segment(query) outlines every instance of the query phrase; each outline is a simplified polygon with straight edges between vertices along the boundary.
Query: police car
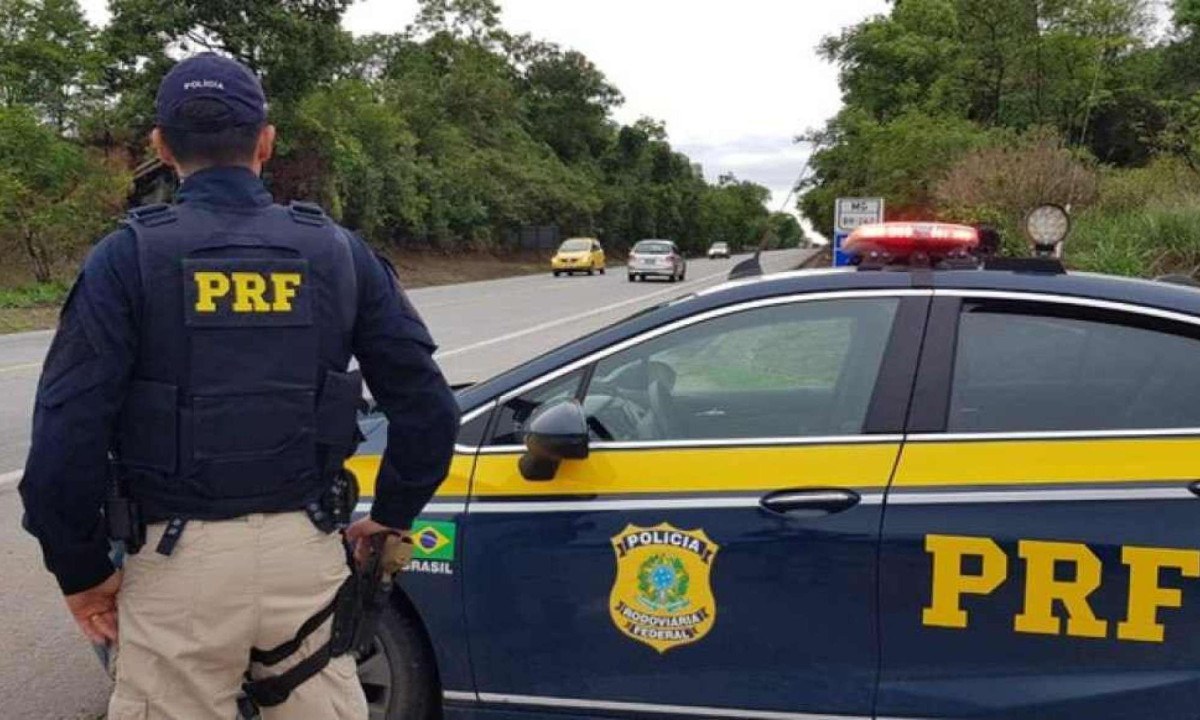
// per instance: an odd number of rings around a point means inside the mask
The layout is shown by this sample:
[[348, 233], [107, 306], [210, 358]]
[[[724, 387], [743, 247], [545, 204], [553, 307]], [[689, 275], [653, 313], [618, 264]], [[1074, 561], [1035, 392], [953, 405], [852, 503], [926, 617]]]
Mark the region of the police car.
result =
[[[768, 720], [827, 718], [1084, 718], [1091, 720], [1195, 718], [1200, 689], [1200, 292], [1179, 285], [1064, 272], [1056, 260], [979, 260], [977, 230], [957, 226], [891, 224], [864, 228], [849, 242], [859, 268], [796, 272], [733, 282], [644, 312], [459, 393], [464, 416], [451, 473], [415, 528], [419, 548], [395, 595], [376, 653], [363, 661], [362, 678], [378, 717], [461, 718], [756, 718]], [[370, 491], [385, 433], [377, 417], [365, 425], [370, 438], [350, 464]], [[1058, 222], [1051, 211], [1034, 235], [1053, 247]]]

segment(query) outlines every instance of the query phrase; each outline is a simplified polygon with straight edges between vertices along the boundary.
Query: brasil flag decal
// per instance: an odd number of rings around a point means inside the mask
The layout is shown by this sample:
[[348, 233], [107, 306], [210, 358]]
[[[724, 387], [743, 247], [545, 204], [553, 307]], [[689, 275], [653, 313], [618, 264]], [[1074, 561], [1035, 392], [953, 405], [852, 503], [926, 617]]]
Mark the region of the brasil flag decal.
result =
[[454, 560], [455, 552], [456, 525], [454, 522], [425, 520], [418, 519], [413, 523], [412, 534], [414, 545], [413, 559], [444, 560]]

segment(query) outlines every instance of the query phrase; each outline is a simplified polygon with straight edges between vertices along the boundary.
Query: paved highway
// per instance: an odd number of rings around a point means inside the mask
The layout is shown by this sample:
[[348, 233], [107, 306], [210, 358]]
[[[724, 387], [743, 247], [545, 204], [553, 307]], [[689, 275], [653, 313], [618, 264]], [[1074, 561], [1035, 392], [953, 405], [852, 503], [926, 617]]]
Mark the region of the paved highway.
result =
[[[36, 543], [20, 529], [21, 507], [14, 483], [28, 450], [29, 422], [38, 373], [51, 339], [51, 332], [0, 336], [0, 482], [0, 656], [0, 698], [5, 699], [1, 716], [15, 718], [95, 718], [103, 712], [110, 687], [93, 655], [68, 619], [53, 581], [43, 569]], [[414, 290], [409, 295], [428, 323], [440, 348], [438, 359], [451, 383], [481, 380], [582, 334], [598, 329], [642, 308], [722, 282], [739, 257], [729, 261], [692, 260], [686, 283], [628, 282], [622, 267], [605, 275], [555, 278], [547, 274]], [[762, 260], [767, 273], [795, 268], [811, 256], [811, 251], [794, 250], [765, 253]]]

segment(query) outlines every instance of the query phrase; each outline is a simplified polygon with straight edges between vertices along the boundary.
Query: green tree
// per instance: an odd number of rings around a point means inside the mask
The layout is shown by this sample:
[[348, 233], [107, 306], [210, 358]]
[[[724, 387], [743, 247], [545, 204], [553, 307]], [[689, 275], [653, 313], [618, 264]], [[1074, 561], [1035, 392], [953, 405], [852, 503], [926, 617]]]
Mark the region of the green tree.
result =
[[811, 134], [809, 138], [818, 148], [811, 161], [814, 176], [806, 182], [799, 206], [821, 234], [832, 235], [834, 206], [837, 197], [866, 195], [885, 197], [891, 213], [918, 216], [931, 216], [935, 205], [933, 193], [940, 176], [968, 151], [1001, 141], [1002, 137], [964, 118], [949, 116], [933, 116], [912, 109], [891, 122], [880, 122], [853, 108], [847, 108], [823, 132]]
[[1200, 26], [1200, 0], [1172, 0], [1173, 19], [1176, 27], [1185, 32], [1195, 32]]
[[0, 222], [0, 244], [20, 249], [29, 263], [34, 280], [49, 283], [60, 263], [71, 259], [118, 216], [124, 204], [129, 178], [127, 174], [83, 148], [58, 136], [53, 128], [44, 124], [27, 108], [2, 108], [0, 112]]
[[777, 212], [771, 214], [768, 220], [769, 234], [769, 246], [775, 248], [792, 248], [800, 246], [806, 242], [805, 234], [797, 218], [789, 213]]
[[184, 3], [165, 3], [154, 0], [110, 0], [111, 20], [103, 34], [104, 46], [113, 59], [107, 80], [110, 92], [120, 97], [122, 110], [112, 121], [114, 128], [131, 128], [124, 138], [131, 146], [138, 146], [152, 123], [153, 99], [158, 84], [178, 53], [190, 54], [207, 50], [230, 55], [259, 72], [277, 120], [286, 119], [292, 107], [309, 91], [332, 79], [351, 58], [352, 39], [340, 26], [340, 18], [352, 0], [276, 0], [271, 2], [235, 0], [196, 0]]
[[720, 177], [716, 186], [706, 189], [701, 204], [701, 223], [706, 234], [705, 242], [726, 242], [734, 249], [757, 247], [769, 230], [768, 224], [769, 214], [765, 206], [770, 194], [769, 189], [751, 182], [740, 181], [731, 173]]
[[623, 101], [621, 94], [586, 56], [574, 51], [564, 51], [556, 45], [522, 38], [513, 53], [521, 71], [520, 91], [530, 131], [534, 138], [546, 143], [567, 163], [599, 157], [612, 140], [613, 130], [609, 116]]
[[823, 232], [830, 232], [833, 199], [840, 195], [879, 194], [887, 198], [890, 207], [925, 214], [935, 212], [931, 191], [951, 164], [969, 150], [1037, 127], [1050, 126], [1073, 145], [1084, 145], [1102, 161], [1129, 165], [1146, 162], [1153, 151], [1153, 135], [1166, 121], [1160, 107], [1162, 52], [1148, 45], [1152, 16], [1149, 0], [906, 0], [894, 4], [890, 13], [864, 21], [823, 42], [824, 56], [839, 64], [846, 108], [822, 130], [807, 137], [823, 144], [814, 158], [814, 178], [800, 204]]
[[95, 33], [84, 17], [76, 0], [0, 0], [0, 104], [10, 108], [21, 106], [33, 108], [41, 117], [62, 132], [77, 130], [81, 116], [88, 104], [96, 100], [96, 88], [103, 62], [95, 43]]

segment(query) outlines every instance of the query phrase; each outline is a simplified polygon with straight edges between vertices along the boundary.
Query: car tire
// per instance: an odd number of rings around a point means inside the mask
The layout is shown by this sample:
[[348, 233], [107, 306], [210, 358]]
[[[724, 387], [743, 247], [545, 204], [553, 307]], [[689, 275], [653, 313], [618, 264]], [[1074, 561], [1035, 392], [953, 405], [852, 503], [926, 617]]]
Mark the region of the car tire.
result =
[[558, 271], [553, 271], [553, 276], [557, 278], [558, 277], [560, 277], [561, 273]]
[[676, 274], [672, 273], [668, 278], [668, 282], [673, 283], [677, 282], [677, 278]]
[[680, 273], [679, 277], [679, 281], [682, 282], [686, 280], [686, 269]]
[[634, 274], [628, 274], [628, 282], [633, 283], [636, 279]]
[[606, 268], [602, 265], [599, 269], [599, 273], [602, 275], [606, 275]]
[[[414, 619], [389, 605], [381, 613], [378, 631], [369, 651], [358, 661], [358, 673], [366, 698], [370, 716], [391, 720], [436, 720], [441, 717], [439, 696], [433, 660], [423, 632]], [[258, 712], [248, 717], [240, 712], [236, 720], [262, 720]]]
[[593, 276], [595, 271], [591, 268], [590, 267], [587, 271], [587, 275], [589, 276]]
[[416, 619], [388, 605], [381, 614], [379, 629], [371, 650], [359, 663], [359, 676], [373, 717], [382, 717], [388, 720], [433, 720], [440, 717], [440, 701], [434, 665], [424, 634]]

